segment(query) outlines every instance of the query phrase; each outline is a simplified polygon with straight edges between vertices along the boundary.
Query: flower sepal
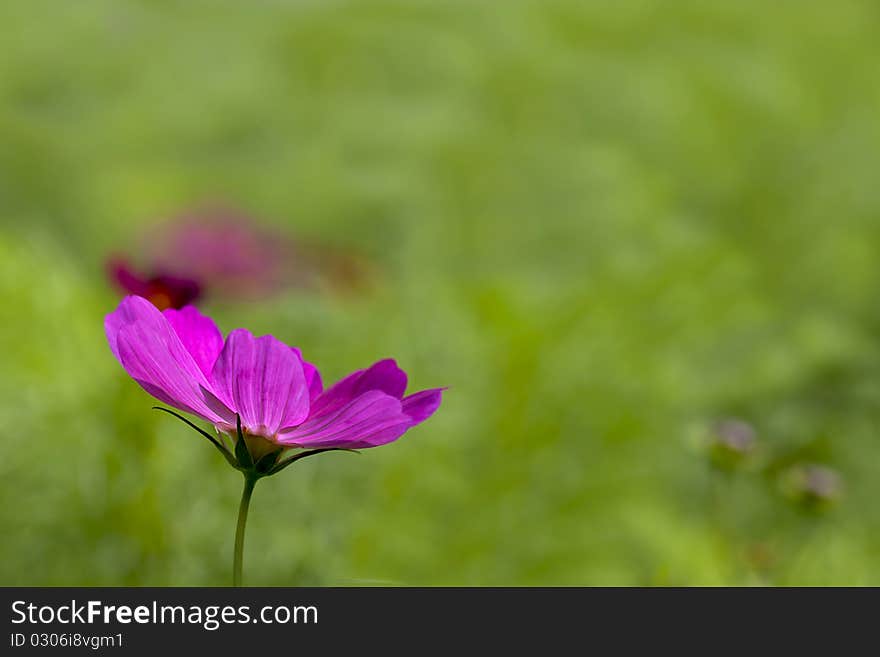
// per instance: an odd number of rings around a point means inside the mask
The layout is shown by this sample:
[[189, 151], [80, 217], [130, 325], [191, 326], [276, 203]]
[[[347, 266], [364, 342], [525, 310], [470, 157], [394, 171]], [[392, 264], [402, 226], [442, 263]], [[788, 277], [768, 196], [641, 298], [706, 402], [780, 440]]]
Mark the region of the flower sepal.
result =
[[[254, 480], [271, 475], [275, 465], [283, 452], [283, 448], [272, 449], [269, 441], [258, 437], [246, 436], [242, 430], [240, 415], [236, 414], [236, 431], [237, 435], [234, 448], [235, 452], [236, 466], [245, 476]], [[266, 448], [272, 450], [266, 452]]]
[[255, 481], [261, 478], [276, 474], [295, 462], [307, 457], [330, 451], [342, 451], [360, 453], [356, 450], [340, 448], [325, 448], [302, 451], [281, 461], [282, 455], [287, 448], [281, 447], [274, 449], [267, 447], [273, 443], [259, 437], [246, 435], [242, 430], [240, 415], [236, 414], [236, 435], [233, 453], [219, 440], [181, 415], [167, 408], [156, 406], [152, 409], [165, 412], [177, 418], [202, 435], [220, 452], [231, 466], [243, 473], [245, 477]]
[[255, 473], [264, 476], [269, 476], [282, 454], [283, 450], [277, 450], [265, 455], [257, 461], [254, 466]]

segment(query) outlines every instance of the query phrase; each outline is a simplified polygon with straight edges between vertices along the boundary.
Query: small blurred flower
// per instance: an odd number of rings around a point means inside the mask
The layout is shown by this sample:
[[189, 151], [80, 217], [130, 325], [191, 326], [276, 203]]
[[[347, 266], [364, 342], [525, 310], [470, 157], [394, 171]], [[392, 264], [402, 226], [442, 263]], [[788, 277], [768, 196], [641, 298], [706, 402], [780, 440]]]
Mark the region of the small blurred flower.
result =
[[734, 418], [719, 420], [713, 427], [708, 438], [709, 457], [715, 465], [724, 468], [733, 468], [741, 463], [754, 452], [757, 445], [757, 434], [751, 424], [742, 420]]
[[824, 509], [839, 501], [843, 493], [843, 481], [841, 475], [835, 470], [826, 466], [814, 464], [801, 464], [792, 467], [783, 473], [781, 481], [782, 489], [789, 498], [805, 507], [812, 509]]
[[170, 308], [178, 309], [193, 303], [199, 299], [201, 291], [198, 281], [162, 273], [145, 276], [135, 273], [121, 257], [115, 257], [109, 261], [107, 266], [108, 274], [121, 290], [128, 294], [144, 297], [154, 304], [158, 309], [163, 310]]

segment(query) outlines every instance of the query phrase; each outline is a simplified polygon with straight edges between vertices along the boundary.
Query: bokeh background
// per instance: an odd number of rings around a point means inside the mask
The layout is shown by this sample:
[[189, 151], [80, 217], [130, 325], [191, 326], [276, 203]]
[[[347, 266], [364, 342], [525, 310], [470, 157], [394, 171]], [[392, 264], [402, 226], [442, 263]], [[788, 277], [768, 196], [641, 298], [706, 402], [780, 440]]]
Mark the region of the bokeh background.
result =
[[[415, 388], [450, 385], [441, 412], [390, 447], [309, 459], [257, 487], [248, 533], [245, 580], [254, 585], [615, 585], [880, 584], [880, 184], [879, 6], [869, 0], [758, 2], [531, 0], [172, 1], [154, 2], [14, 0], [0, 4], [0, 445], [0, 585], [227, 585], [240, 479], [205, 441], [173, 419], [150, 410], [153, 401], [126, 377], [107, 349], [101, 319], [120, 299], [103, 272], [107, 255], [132, 246], [147, 227], [207, 200], [233, 204], [288, 235], [348, 252], [371, 263], [371, 281], [350, 291], [289, 288], [267, 300], [240, 302], [214, 295], [202, 305], [226, 331], [242, 325], [298, 345], [330, 380], [387, 355], [397, 357]], [[716, 423], [728, 418], [749, 424], [754, 438], [726, 440]]]

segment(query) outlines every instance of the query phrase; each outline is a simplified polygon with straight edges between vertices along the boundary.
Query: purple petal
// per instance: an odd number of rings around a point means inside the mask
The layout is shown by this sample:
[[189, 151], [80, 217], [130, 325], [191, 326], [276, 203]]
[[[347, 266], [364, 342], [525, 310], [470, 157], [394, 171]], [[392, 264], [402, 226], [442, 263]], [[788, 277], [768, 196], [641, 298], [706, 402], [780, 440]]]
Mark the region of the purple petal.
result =
[[186, 306], [180, 310], [170, 309], [164, 310], [163, 314], [177, 334], [184, 346], [190, 353], [206, 377], [210, 378], [213, 366], [223, 347], [223, 337], [213, 320], [202, 314], [193, 306]]
[[402, 409], [404, 413], [410, 417], [413, 426], [422, 422], [430, 417], [440, 406], [442, 399], [442, 393], [446, 388], [438, 388], [418, 392], [404, 398], [402, 402]]
[[212, 378], [214, 389], [220, 398], [240, 414], [243, 426], [251, 433], [271, 437], [282, 427], [299, 424], [307, 418], [309, 411], [309, 395], [301, 360], [293, 350], [272, 336], [255, 337], [247, 330], [237, 329], [230, 333], [213, 369]]
[[142, 296], [154, 304], [161, 310], [168, 308], [182, 308], [198, 299], [201, 293], [201, 287], [197, 281], [191, 279], [178, 277], [168, 272], [159, 272], [158, 275], [142, 276], [131, 269], [125, 261], [119, 258], [109, 260], [107, 270], [110, 277], [122, 290], [131, 295]]
[[231, 414], [221, 405], [217, 404], [210, 391], [210, 386], [204, 374], [167, 320], [156, 307], [142, 297], [125, 297], [117, 310], [106, 318], [105, 324], [111, 348], [125, 369], [145, 390], [158, 399], [176, 408], [199, 416], [215, 424], [228, 423]]
[[148, 296], [150, 287], [149, 282], [144, 278], [136, 274], [123, 259], [116, 258], [109, 261], [107, 265], [107, 270], [109, 275], [120, 288], [130, 294], [134, 294], [142, 296]]
[[310, 402], [315, 400], [323, 391], [323, 385], [319, 370], [316, 366], [302, 358], [301, 350], [295, 347], [290, 347], [300, 359], [309, 391]]
[[324, 447], [369, 447], [387, 443], [401, 436], [412, 424], [411, 418], [402, 412], [400, 400], [379, 390], [372, 390], [360, 396], [332, 413], [312, 418], [300, 426], [278, 434], [278, 442], [287, 445], [315, 448]]
[[122, 300], [116, 310], [106, 316], [104, 321], [105, 333], [112, 353], [121, 363], [117, 343], [117, 337], [120, 330], [123, 326], [137, 321], [139, 317], [144, 316], [142, 303], [151, 304], [141, 297], [133, 296], [128, 296]]
[[407, 383], [407, 376], [404, 371], [399, 368], [394, 360], [388, 359], [377, 362], [368, 369], [354, 372], [338, 382], [316, 399], [312, 407], [311, 417], [315, 417], [332, 413], [341, 408], [364, 393], [374, 390], [380, 391], [399, 400], [404, 394]]
[[408, 422], [402, 421], [394, 423], [389, 423], [377, 428], [371, 432], [362, 436], [355, 442], [348, 443], [343, 447], [346, 449], [362, 449], [376, 447], [396, 441], [408, 431], [411, 426]]

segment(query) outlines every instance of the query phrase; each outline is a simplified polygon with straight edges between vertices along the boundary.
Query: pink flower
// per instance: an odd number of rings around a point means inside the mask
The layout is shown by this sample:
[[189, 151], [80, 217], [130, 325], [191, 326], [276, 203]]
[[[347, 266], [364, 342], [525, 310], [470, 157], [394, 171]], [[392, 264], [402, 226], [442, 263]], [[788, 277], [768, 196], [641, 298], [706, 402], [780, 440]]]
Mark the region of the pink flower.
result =
[[304, 243], [290, 238], [285, 232], [262, 225], [241, 212], [220, 208], [206, 208], [165, 221], [142, 234], [137, 242], [136, 255], [130, 258], [115, 255], [107, 264], [108, 275], [112, 283], [124, 293], [146, 297], [161, 310], [181, 307], [212, 297], [228, 300], [245, 300], [261, 298], [291, 287], [303, 290], [327, 288], [336, 292], [359, 291], [376, 278], [376, 271], [368, 262], [352, 253], [317, 242]]
[[176, 276], [166, 273], [157, 273], [147, 276], [136, 273], [123, 258], [111, 258], [107, 265], [108, 276], [125, 292], [146, 298], [162, 311], [168, 308], [178, 309], [197, 301], [201, 295], [201, 287], [197, 281], [187, 278]]
[[366, 369], [356, 371], [324, 391], [318, 368], [302, 359], [301, 352], [271, 336], [255, 337], [245, 329], [235, 329], [225, 339], [213, 321], [191, 306], [161, 311], [141, 296], [127, 296], [104, 321], [110, 349], [125, 369], [147, 392], [164, 403], [212, 423], [218, 431], [235, 435], [238, 418], [254, 460], [263, 454], [286, 448], [329, 449], [357, 449], [379, 446], [400, 438], [407, 430], [429, 418], [441, 404], [442, 389], [429, 389], [406, 396], [407, 376], [392, 360], [382, 360]]
[[303, 258], [294, 242], [284, 234], [261, 225], [244, 213], [222, 208], [208, 208], [179, 216], [163, 223], [145, 235], [141, 249], [142, 253], [153, 269], [200, 282], [207, 293], [218, 292], [226, 298], [257, 298], [278, 290], [287, 285], [308, 286], [310, 272], [303, 266]]

